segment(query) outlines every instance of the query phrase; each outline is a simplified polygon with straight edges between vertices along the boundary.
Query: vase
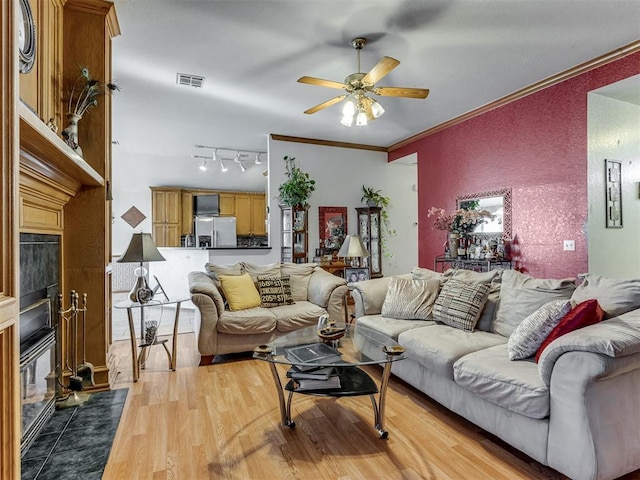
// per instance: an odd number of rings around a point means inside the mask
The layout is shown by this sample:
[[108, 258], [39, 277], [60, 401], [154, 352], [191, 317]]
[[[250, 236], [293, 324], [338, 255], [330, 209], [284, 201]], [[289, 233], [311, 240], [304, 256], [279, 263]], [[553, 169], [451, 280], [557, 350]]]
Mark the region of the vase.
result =
[[66, 144], [70, 146], [78, 155], [82, 156], [82, 150], [78, 143], [78, 122], [83, 116], [76, 114], [67, 114], [68, 124], [66, 128], [62, 132], [62, 136]]
[[452, 258], [458, 258], [458, 250], [460, 238], [460, 235], [457, 233], [449, 233], [448, 239], [449, 249], [449, 257]]

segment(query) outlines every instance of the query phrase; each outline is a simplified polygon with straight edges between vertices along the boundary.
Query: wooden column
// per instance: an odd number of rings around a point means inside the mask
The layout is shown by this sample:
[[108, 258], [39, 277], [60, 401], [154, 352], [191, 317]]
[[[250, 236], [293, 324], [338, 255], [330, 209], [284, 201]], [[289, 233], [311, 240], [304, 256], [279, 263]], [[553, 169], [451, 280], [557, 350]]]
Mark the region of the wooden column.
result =
[[0, 63], [1, 84], [0, 93], [0, 155], [0, 344], [0, 434], [0, 478], [12, 479], [20, 477], [20, 457], [21, 417], [19, 375], [18, 274], [19, 264], [18, 260], [17, 209], [18, 129], [16, 108], [17, 90], [16, 40], [17, 36], [14, 21], [14, 10], [19, 7], [17, 0], [5, 0], [0, 3], [0, 28], [2, 56]]
[[[105, 269], [111, 260], [111, 204], [108, 193], [111, 176], [111, 96], [105, 95], [98, 98], [98, 105], [84, 115], [79, 124], [79, 143], [82, 148], [84, 160], [104, 179], [104, 185], [94, 187], [84, 186], [69, 202], [64, 208], [63, 258], [63, 291], [75, 290], [88, 296], [86, 343], [87, 360], [96, 366], [96, 388], [109, 388], [109, 370], [107, 366], [107, 354], [111, 341], [111, 280]], [[80, 73], [80, 65], [88, 68], [92, 78], [104, 82], [111, 82], [111, 38], [120, 33], [113, 4], [102, 0], [68, 0], [64, 7], [63, 52], [64, 86], [73, 81]], [[64, 101], [69, 91], [65, 90]]]

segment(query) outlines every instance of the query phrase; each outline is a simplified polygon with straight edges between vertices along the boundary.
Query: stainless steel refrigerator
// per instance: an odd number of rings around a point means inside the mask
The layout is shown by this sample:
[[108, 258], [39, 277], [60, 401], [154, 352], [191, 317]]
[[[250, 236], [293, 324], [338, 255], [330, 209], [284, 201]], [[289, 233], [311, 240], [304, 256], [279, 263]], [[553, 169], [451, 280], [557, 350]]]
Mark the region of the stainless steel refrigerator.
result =
[[196, 241], [195, 244], [198, 247], [237, 247], [236, 222], [236, 217], [200, 216], [195, 216], [194, 221]]

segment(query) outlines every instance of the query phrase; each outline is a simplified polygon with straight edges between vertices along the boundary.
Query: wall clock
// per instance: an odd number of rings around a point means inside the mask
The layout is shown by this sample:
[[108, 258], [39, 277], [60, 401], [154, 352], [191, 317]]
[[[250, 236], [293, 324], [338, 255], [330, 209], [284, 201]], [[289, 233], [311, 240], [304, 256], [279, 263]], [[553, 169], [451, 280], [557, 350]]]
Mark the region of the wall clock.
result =
[[36, 48], [36, 34], [34, 21], [29, 0], [20, 0], [20, 7], [18, 11], [18, 37], [19, 59], [19, 72], [25, 74], [30, 72], [35, 62]]

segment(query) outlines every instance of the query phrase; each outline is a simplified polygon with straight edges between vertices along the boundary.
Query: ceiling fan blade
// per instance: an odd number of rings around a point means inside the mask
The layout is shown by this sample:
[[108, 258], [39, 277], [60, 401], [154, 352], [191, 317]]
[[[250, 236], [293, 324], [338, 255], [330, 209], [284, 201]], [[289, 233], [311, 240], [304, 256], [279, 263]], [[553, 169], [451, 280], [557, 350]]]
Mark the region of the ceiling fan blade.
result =
[[389, 73], [396, 67], [401, 63], [399, 61], [391, 57], [384, 56], [362, 79], [362, 82], [365, 83], [375, 84], [381, 79]]
[[423, 99], [427, 97], [429, 93], [429, 89], [412, 88], [396, 87], [380, 87], [373, 89], [374, 93], [382, 96], [401, 97], [414, 98], [419, 99]]
[[346, 95], [340, 95], [342, 96], [335, 97], [329, 100], [315, 106], [309, 109], [304, 112], [306, 114], [311, 114], [340, 102], [341, 101], [345, 98], [346, 98]]
[[300, 83], [303, 83], [331, 88], [338, 89], [345, 89], [346, 85], [343, 83], [306, 76], [304, 76], [296, 80]]

